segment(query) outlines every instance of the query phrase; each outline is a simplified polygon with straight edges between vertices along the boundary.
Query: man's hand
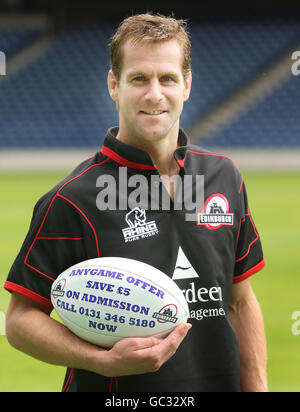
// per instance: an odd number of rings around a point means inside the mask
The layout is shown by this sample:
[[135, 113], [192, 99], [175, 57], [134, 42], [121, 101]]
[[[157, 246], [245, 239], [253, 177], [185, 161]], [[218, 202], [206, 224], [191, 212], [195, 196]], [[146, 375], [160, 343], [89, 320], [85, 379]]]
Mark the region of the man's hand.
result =
[[175, 328], [165, 339], [153, 337], [141, 338], [126, 338], [119, 341], [107, 352], [107, 363], [103, 371], [103, 363], [101, 366], [101, 373], [107, 376], [118, 376], [142, 374], [149, 372], [155, 372], [159, 370], [162, 365], [174, 355], [182, 341], [183, 341], [192, 325], [183, 323]]
[[146, 338], [127, 338], [118, 342], [109, 350], [104, 349], [83, 340], [74, 334], [62, 324], [49, 316], [51, 311], [23, 296], [13, 293], [6, 317], [6, 336], [12, 346], [39, 360], [52, 364], [87, 370], [106, 376], [117, 376], [139, 374], [156, 371], [174, 354], [192, 325], [183, 323], [179, 325], [164, 339], [152, 337]]

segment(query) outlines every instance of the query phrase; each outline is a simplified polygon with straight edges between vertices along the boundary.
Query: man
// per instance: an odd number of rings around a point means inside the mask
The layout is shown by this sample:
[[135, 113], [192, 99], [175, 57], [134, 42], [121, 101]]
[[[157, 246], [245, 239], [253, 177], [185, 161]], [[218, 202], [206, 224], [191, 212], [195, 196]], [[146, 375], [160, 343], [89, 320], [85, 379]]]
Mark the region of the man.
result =
[[[108, 88], [119, 114], [119, 128], [109, 129], [100, 153], [78, 166], [71, 175], [40, 199], [35, 208], [30, 230], [5, 284], [12, 296], [7, 315], [7, 338], [13, 346], [40, 360], [68, 367], [63, 389], [67, 391], [106, 391], [110, 390], [131, 391], [267, 391], [264, 326], [260, 309], [247, 278], [262, 268], [264, 263], [259, 237], [248, 208], [246, 193], [242, 178], [231, 160], [223, 156], [210, 153], [190, 144], [186, 135], [178, 126], [184, 102], [189, 98], [192, 80], [190, 65], [190, 43], [183, 21], [150, 14], [131, 16], [121, 23], [110, 44], [111, 68], [108, 74]], [[66, 268], [78, 262], [98, 256], [123, 256], [143, 261], [157, 267], [173, 278], [185, 295], [190, 311], [189, 324], [180, 324], [166, 339], [148, 338], [134, 338], [122, 340], [108, 351], [83, 341], [49, 316], [51, 311], [50, 289], [54, 279]], [[156, 210], [140, 208], [144, 223], [151, 220], [157, 228], [153, 236], [124, 239], [122, 230], [134, 205], [127, 205], [126, 210], [101, 209], [95, 200], [99, 191], [97, 184], [99, 176], [110, 175], [119, 183], [121, 167], [127, 174], [127, 178], [141, 175], [151, 183], [153, 177], [162, 177], [162, 190], [170, 197], [170, 208], [166, 210], [159, 199]], [[174, 177], [189, 176], [204, 175], [204, 206], [195, 215], [196, 219], [186, 219], [186, 209], [175, 208], [176, 188]], [[123, 201], [124, 192], [118, 191], [118, 202]]]

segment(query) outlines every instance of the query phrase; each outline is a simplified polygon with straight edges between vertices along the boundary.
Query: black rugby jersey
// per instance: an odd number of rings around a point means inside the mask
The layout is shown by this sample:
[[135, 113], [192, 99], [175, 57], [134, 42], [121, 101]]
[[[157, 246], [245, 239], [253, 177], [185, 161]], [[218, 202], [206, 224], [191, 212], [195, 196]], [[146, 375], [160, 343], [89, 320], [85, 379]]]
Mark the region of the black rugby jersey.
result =
[[[47, 307], [52, 307], [50, 296], [51, 285], [60, 273], [72, 265], [90, 258], [109, 256], [125, 257], [140, 260], [156, 267], [172, 278], [183, 292], [189, 306], [190, 316], [188, 320], [193, 326], [176, 353], [157, 373], [109, 378], [82, 370], [68, 369], [63, 386], [64, 391], [176, 392], [240, 391], [239, 348], [228, 313], [232, 284], [243, 280], [265, 267], [260, 239], [249, 210], [246, 192], [242, 177], [234, 164], [228, 157], [212, 153], [190, 143], [184, 132], [180, 129], [178, 144], [173, 156], [180, 167], [179, 177], [183, 183], [185, 177], [204, 176], [203, 199], [192, 219], [187, 217], [191, 210], [187, 202], [176, 203], [177, 196], [171, 201], [164, 186], [159, 184], [159, 174], [148, 153], [115, 139], [118, 129], [113, 127], [107, 133], [101, 151], [82, 163], [66, 178], [40, 199], [35, 206], [29, 231], [4, 285], [5, 289], [19, 293]], [[195, 205], [202, 187], [186, 179], [187, 184], [176, 185], [185, 191], [191, 206]], [[149, 184], [145, 196], [136, 193], [139, 179]], [[193, 196], [188, 198], [190, 190]], [[109, 207], [105, 211], [105, 202]]]

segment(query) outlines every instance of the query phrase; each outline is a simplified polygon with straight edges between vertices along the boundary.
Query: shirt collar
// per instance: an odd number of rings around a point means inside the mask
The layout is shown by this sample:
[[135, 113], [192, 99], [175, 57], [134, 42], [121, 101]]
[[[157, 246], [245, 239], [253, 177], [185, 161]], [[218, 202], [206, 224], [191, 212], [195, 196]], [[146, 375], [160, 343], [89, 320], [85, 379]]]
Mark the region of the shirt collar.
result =
[[[153, 163], [150, 155], [146, 152], [140, 149], [122, 142], [116, 138], [118, 131], [118, 127], [113, 127], [107, 131], [101, 151], [105, 155], [120, 164], [134, 169], [153, 170], [157, 169]], [[185, 157], [189, 143], [189, 138], [182, 129], [179, 129], [178, 142], [178, 147], [174, 153], [174, 157], [180, 167], [183, 167]]]

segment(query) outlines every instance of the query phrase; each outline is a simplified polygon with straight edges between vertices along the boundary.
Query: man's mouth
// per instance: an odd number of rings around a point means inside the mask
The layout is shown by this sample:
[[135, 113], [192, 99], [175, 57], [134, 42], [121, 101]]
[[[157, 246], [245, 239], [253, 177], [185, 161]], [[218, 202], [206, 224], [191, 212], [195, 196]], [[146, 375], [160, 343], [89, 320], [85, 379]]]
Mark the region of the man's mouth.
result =
[[148, 115], [160, 115], [166, 112], [167, 111], [161, 110], [141, 110], [142, 113]]

